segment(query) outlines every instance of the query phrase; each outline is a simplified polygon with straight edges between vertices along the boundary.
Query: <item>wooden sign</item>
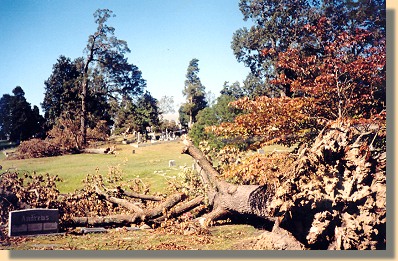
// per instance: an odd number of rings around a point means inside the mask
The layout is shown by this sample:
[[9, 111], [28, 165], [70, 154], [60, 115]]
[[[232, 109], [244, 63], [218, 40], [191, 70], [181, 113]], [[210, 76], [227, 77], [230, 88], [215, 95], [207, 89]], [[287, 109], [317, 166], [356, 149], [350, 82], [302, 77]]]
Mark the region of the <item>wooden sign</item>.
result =
[[58, 209], [38, 209], [29, 209], [13, 211], [9, 212], [9, 236], [15, 236], [32, 235], [43, 234], [58, 233], [59, 223], [59, 213]]

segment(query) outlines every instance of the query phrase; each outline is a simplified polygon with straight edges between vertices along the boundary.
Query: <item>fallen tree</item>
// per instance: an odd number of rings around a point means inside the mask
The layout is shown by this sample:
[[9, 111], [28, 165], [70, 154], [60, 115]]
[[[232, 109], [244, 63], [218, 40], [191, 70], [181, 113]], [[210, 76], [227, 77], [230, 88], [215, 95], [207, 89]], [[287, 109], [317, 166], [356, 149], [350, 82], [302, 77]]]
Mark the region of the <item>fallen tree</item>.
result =
[[[202, 152], [189, 141], [185, 139], [183, 153], [190, 155], [195, 161], [196, 170], [200, 177], [204, 193], [194, 196], [181, 192], [174, 193], [167, 197], [148, 195], [148, 188], [143, 188], [144, 194], [137, 191], [133, 192], [117, 187], [112, 189], [105, 186], [102, 178], [90, 178], [86, 180], [87, 188], [70, 195], [57, 195], [55, 190], [39, 190], [33, 193], [32, 187], [18, 191], [8, 182], [0, 188], [2, 201], [8, 200], [14, 209], [23, 206], [21, 202], [32, 207], [56, 207], [60, 209], [63, 228], [86, 226], [122, 226], [145, 223], [155, 228], [172, 219], [182, 219], [187, 217], [184, 213], [190, 213], [191, 221], [203, 221], [203, 226], [208, 226], [220, 219], [242, 220], [256, 217], [256, 222], [267, 224], [265, 235], [259, 238], [256, 247], [270, 249], [386, 249], [386, 169], [385, 132], [376, 125], [351, 125], [341, 120], [329, 125], [320, 134], [311, 147], [301, 149], [298, 153], [297, 158], [284, 174], [271, 178], [263, 185], [236, 185], [224, 181]], [[44, 195], [51, 195], [50, 202]], [[20, 181], [18, 187], [22, 187], [24, 182]], [[15, 196], [20, 201], [16, 204]], [[26, 198], [33, 199], [27, 203]]]
[[114, 154], [116, 150], [116, 146], [112, 146], [114, 147], [100, 148], [86, 148], [82, 150], [84, 153], [93, 154]]
[[[226, 182], [219, 178], [219, 174], [199, 149], [186, 139], [183, 152], [195, 158], [196, 168], [206, 189], [206, 202], [209, 212], [205, 214], [205, 225], [210, 225], [218, 219], [237, 216], [247, 217], [256, 216], [274, 224], [271, 232], [277, 237], [286, 232], [291, 236], [283, 236], [287, 249], [381, 249], [385, 248], [386, 224], [386, 151], [378, 148], [376, 144], [383, 136], [378, 126], [372, 125], [365, 126], [348, 124], [344, 122], [337, 122], [325, 128], [311, 147], [302, 149], [288, 172], [277, 180], [271, 180], [265, 185], [237, 185]], [[185, 197], [171, 197], [159, 206], [157, 211], [145, 211], [124, 205], [136, 214], [127, 218], [131, 222], [144, 222], [157, 223], [153, 220], [164, 220], [167, 216], [167, 212]], [[175, 217], [203, 203], [203, 198], [197, 198], [191, 207], [181, 208], [185, 211], [171, 211], [169, 217]], [[112, 203], [118, 202], [108, 197]], [[159, 210], [163, 208], [163, 216]], [[102, 192], [97, 193], [106, 196]]]

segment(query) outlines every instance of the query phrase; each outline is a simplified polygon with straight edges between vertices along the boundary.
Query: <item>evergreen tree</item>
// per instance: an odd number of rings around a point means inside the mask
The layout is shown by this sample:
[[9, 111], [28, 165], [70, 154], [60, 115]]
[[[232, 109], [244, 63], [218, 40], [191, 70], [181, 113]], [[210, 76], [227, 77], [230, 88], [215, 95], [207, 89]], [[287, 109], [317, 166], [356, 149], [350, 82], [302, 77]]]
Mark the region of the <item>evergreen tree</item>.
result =
[[128, 62], [125, 54], [130, 52], [126, 42], [118, 39], [114, 35], [115, 29], [107, 24], [109, 18], [114, 16], [112, 11], [107, 9], [99, 9], [93, 14], [97, 25], [96, 31], [88, 37], [87, 45], [84, 51], [85, 57], [81, 57], [72, 62], [68, 57], [60, 56], [53, 68], [52, 74], [45, 83], [45, 98], [42, 104], [46, 117], [48, 128], [53, 127], [61, 117], [64, 123], [73, 123], [74, 136], [78, 135], [78, 148], [83, 147], [87, 141], [87, 129], [96, 127], [99, 121], [105, 121], [109, 128], [115, 120], [115, 127], [123, 126], [127, 116], [122, 114], [135, 112], [135, 107], [128, 104], [134, 100], [137, 100], [143, 93], [146, 83], [138, 67]]
[[225, 81], [223, 88], [220, 93], [221, 94], [216, 100], [213, 106], [205, 108], [198, 113], [197, 118], [197, 122], [193, 126], [189, 133], [190, 138], [192, 138], [194, 144], [198, 145], [202, 141], [207, 141], [210, 146], [219, 148], [225, 145], [225, 141], [223, 141], [217, 137], [211, 132], [206, 130], [207, 127], [215, 126], [220, 124], [224, 122], [233, 122], [238, 114], [239, 115], [242, 111], [228, 105], [232, 102], [240, 98], [244, 97], [244, 90], [240, 86], [239, 82], [236, 82], [230, 85]]
[[187, 70], [185, 83], [184, 85], [183, 94], [186, 98], [186, 103], [183, 104], [180, 110], [180, 114], [186, 114], [189, 119], [188, 123], [188, 127], [192, 127], [193, 123], [196, 121], [196, 117], [199, 111], [207, 107], [206, 97], [205, 86], [203, 86], [198, 75], [199, 71], [198, 64], [199, 60], [194, 58], [190, 62]]
[[44, 120], [40, 114], [37, 106], [31, 107], [30, 103], [28, 103], [25, 97], [25, 93], [21, 87], [18, 86], [12, 90], [14, 95], [4, 94], [0, 100], [0, 138], [18, 142], [29, 139], [33, 137], [40, 137], [42, 134], [42, 128]]
[[56, 124], [57, 120], [63, 112], [71, 112], [77, 115], [80, 115], [79, 92], [77, 84], [80, 76], [79, 66], [82, 60], [71, 61], [71, 59], [61, 55], [53, 66], [52, 74], [50, 76], [44, 83], [45, 87], [44, 99], [41, 105], [43, 110], [44, 110], [47, 128], [50, 129]]
[[160, 123], [159, 118], [160, 113], [159, 111], [158, 102], [147, 90], [144, 94], [137, 98], [135, 102], [131, 100], [124, 100], [118, 110], [115, 120], [115, 129], [116, 133], [120, 133], [128, 129], [138, 131], [142, 133], [145, 131], [146, 127], [159, 127]]
[[159, 127], [160, 123], [159, 118], [159, 114], [160, 114], [158, 106], [158, 101], [150, 94], [151, 93], [147, 91], [138, 99], [136, 111], [137, 118], [136, 123], [140, 126], [141, 130], [147, 127]]

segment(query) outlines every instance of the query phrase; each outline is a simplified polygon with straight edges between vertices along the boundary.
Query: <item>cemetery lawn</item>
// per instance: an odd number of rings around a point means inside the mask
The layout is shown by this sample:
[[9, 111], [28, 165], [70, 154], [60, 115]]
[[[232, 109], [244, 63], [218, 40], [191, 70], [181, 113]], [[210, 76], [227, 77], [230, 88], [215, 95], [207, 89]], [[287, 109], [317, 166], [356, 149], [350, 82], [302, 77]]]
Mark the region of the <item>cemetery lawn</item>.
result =
[[[177, 176], [183, 166], [192, 166], [193, 160], [189, 155], [181, 154], [184, 144], [179, 141], [165, 143], [161, 143], [144, 147], [136, 148], [130, 145], [117, 145], [117, 151], [116, 155], [97, 154], [84, 154], [66, 155], [54, 157], [18, 160], [6, 160], [4, 154], [0, 152], [0, 163], [3, 172], [8, 169], [31, 173], [57, 175], [63, 180], [56, 185], [61, 193], [67, 193], [72, 192], [83, 187], [83, 181], [88, 174], [96, 174], [107, 175], [111, 169], [115, 170], [121, 173], [125, 182], [139, 177], [150, 189], [150, 194], [165, 193], [164, 188], [167, 187], [167, 179], [171, 179]], [[263, 147], [266, 154], [275, 150], [285, 151], [293, 149], [277, 145]], [[169, 160], [175, 160], [175, 167], [169, 167]]]
[[[151, 195], [158, 192], [163, 193], [167, 183], [166, 179], [170, 179], [179, 174], [181, 166], [192, 166], [193, 159], [190, 156], [181, 154], [183, 146], [182, 142], [173, 142], [151, 145], [144, 147], [136, 148], [130, 145], [117, 145], [117, 155], [89, 154], [84, 154], [66, 155], [57, 157], [17, 160], [6, 160], [3, 153], [1, 153], [0, 160], [0, 164], [4, 171], [8, 169], [31, 173], [57, 175], [63, 180], [56, 185], [62, 194], [72, 192], [83, 187], [82, 181], [89, 174], [94, 174], [98, 173], [105, 176], [109, 173], [110, 169], [122, 174], [124, 182], [139, 177], [149, 187]], [[169, 167], [169, 160], [175, 160], [175, 167]]]

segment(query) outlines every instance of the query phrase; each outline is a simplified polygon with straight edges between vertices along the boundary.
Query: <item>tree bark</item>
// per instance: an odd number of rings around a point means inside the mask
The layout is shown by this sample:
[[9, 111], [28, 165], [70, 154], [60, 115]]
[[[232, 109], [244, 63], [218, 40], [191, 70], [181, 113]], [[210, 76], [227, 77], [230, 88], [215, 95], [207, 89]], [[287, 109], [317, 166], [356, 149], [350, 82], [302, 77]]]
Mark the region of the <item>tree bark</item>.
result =
[[106, 193], [101, 190], [97, 185], [95, 188], [97, 194], [102, 196], [106, 198], [107, 201], [117, 204], [127, 209], [136, 214], [141, 216], [144, 214], [144, 210], [136, 205], [136, 204], [130, 202], [124, 199], [122, 199], [110, 196]]
[[[97, 185], [96, 189], [96, 193], [104, 197], [107, 201], [121, 206], [131, 211], [131, 214], [114, 215], [99, 217], [72, 217], [69, 225], [70, 227], [87, 226], [87, 225], [94, 226], [126, 225], [131, 224], [138, 224], [142, 222], [155, 223], [159, 222], [169, 216], [168, 212], [177, 204], [185, 199], [186, 195], [182, 193], [177, 193], [170, 196], [163, 202], [151, 209], [143, 209], [132, 203], [127, 200], [110, 196], [106, 192], [102, 191]], [[198, 198], [190, 202], [175, 210], [170, 212], [172, 216], [177, 216], [194, 207], [198, 205]]]
[[80, 128], [82, 137], [82, 143], [84, 147], [87, 143], [87, 111], [86, 107], [87, 103], [87, 95], [89, 80], [89, 68], [94, 59], [94, 54], [96, 50], [95, 47], [97, 36], [93, 34], [91, 45], [90, 43], [89, 53], [85, 62], [83, 72], [83, 79], [81, 93], [81, 113], [80, 118], [81, 124]]
[[119, 193], [123, 195], [127, 196], [131, 198], [135, 198], [143, 200], [155, 201], [159, 201], [163, 200], [163, 197], [149, 195], [141, 194], [136, 193], [124, 190], [120, 187], [119, 187], [115, 190]]
[[117, 225], [122, 226], [126, 225], [126, 226], [131, 224], [136, 223], [136, 216], [132, 215], [123, 214], [121, 215], [117, 215], [94, 217], [75, 217], [71, 218], [71, 222], [68, 227], [76, 227], [97, 226], [104, 226]]
[[193, 145], [191, 141], [184, 140], [185, 147], [182, 152], [189, 155], [195, 159], [198, 166], [199, 166], [198, 171], [202, 178], [203, 184], [209, 188], [208, 192], [209, 203], [213, 210], [205, 217], [207, 218], [206, 223], [210, 224], [214, 221], [228, 214], [255, 215], [272, 221], [274, 220], [268, 213], [265, 207], [268, 200], [272, 198], [272, 190], [268, 189], [268, 186], [250, 185], [237, 185], [231, 184], [218, 178], [218, 172], [214, 169], [212, 165], [205, 157], [202, 152]]
[[154, 223], [159, 223], [163, 221], [167, 218], [172, 218], [177, 217], [197, 207], [202, 205], [204, 202], [204, 198], [203, 196], [199, 196], [185, 203], [181, 203], [181, 205], [179, 206], [177, 206], [168, 213], [167, 214], [153, 220]]

